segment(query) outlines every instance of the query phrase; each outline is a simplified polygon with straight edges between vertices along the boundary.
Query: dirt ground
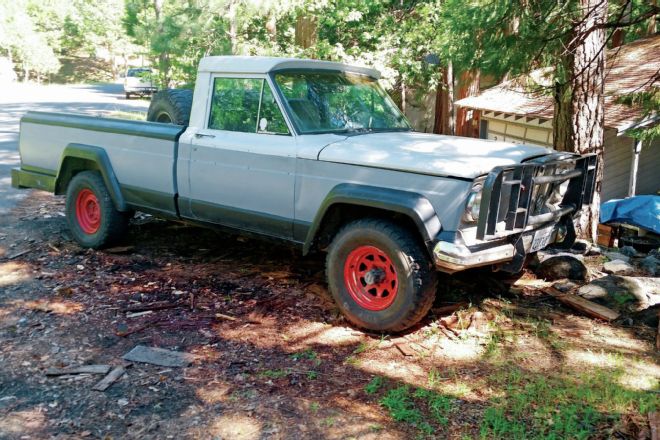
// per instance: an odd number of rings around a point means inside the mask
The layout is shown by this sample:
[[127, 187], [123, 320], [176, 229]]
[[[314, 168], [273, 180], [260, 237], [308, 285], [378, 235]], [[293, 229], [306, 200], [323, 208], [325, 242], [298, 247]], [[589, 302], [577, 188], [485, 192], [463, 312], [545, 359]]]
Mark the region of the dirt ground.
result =
[[[654, 346], [656, 328], [631, 319], [607, 323], [581, 316], [535, 288], [528, 273], [520, 281], [477, 271], [454, 277], [443, 276], [434, 311], [418, 327], [400, 336], [370, 335], [349, 326], [334, 307], [325, 287], [323, 254], [302, 258], [294, 249], [141, 216], [135, 219], [123, 247], [108, 251], [83, 250], [71, 240], [65, 223], [63, 199], [35, 191], [0, 222], [0, 438], [290, 439], [531, 438], [650, 438], [648, 413], [658, 409], [660, 366]], [[104, 392], [91, 390], [102, 375], [78, 374], [50, 377], [44, 373], [50, 368], [92, 364], [123, 365], [122, 356], [138, 344], [196, 354], [190, 367], [162, 367], [136, 362], [126, 368], [126, 374]], [[467, 304], [450, 317], [442, 308], [462, 300]], [[450, 330], [439, 325], [442, 318], [453, 322]], [[157, 304], [165, 308], [140, 312]]]

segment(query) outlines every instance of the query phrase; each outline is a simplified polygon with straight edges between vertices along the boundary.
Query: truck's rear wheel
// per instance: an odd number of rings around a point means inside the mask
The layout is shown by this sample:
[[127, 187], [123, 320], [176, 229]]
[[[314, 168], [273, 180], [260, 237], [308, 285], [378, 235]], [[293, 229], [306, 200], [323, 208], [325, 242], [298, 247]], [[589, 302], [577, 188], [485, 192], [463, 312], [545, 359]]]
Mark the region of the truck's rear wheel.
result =
[[154, 94], [147, 114], [147, 121], [155, 122], [168, 123], [179, 125], [188, 125], [189, 121], [192, 104], [193, 91], [186, 89], [164, 89]]
[[422, 245], [409, 231], [389, 221], [374, 219], [364, 219], [347, 224], [334, 238], [328, 250], [326, 269], [329, 288], [339, 308], [348, 320], [359, 327], [377, 331], [402, 331], [414, 325], [426, 315], [434, 300], [437, 282], [436, 274]]
[[115, 208], [109, 193], [100, 174], [95, 171], [84, 171], [74, 176], [68, 186], [66, 200], [66, 216], [70, 230], [75, 240], [83, 247], [97, 249], [115, 243], [123, 237], [126, 231], [130, 217], [130, 213], [119, 212]]

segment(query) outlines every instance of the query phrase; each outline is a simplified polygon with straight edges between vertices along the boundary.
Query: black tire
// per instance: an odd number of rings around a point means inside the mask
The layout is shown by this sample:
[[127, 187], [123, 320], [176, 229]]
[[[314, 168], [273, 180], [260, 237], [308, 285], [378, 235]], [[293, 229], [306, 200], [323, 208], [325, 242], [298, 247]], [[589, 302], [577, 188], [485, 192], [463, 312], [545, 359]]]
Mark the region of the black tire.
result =
[[[125, 234], [132, 213], [117, 211], [100, 173], [96, 171], [85, 171], [76, 174], [68, 185], [66, 199], [66, 217], [71, 232], [75, 240], [83, 247], [97, 249], [105, 247], [118, 242]], [[98, 214], [92, 216], [79, 213], [80, 206], [90, 206], [95, 204], [98, 209], [94, 210]], [[87, 205], [83, 200], [88, 200]], [[87, 195], [89, 199], [82, 197]]]
[[152, 97], [147, 116], [147, 121], [155, 122], [168, 123], [187, 126], [189, 122], [192, 104], [193, 91], [188, 89], [165, 89], [155, 93]]
[[[326, 262], [326, 272], [329, 288], [339, 309], [349, 321], [359, 327], [375, 331], [400, 332], [418, 323], [428, 312], [434, 301], [437, 284], [437, 275], [423, 246], [410, 231], [389, 221], [376, 219], [362, 219], [348, 224], [337, 233], [329, 247]], [[367, 248], [377, 248], [390, 261], [385, 263], [393, 269], [393, 275], [398, 283], [392, 302], [383, 309], [371, 310], [359, 304], [350, 291], [351, 278], [344, 273], [353, 269], [354, 255]], [[370, 285], [364, 283], [364, 278], [357, 277], [366, 290]], [[392, 283], [388, 278], [379, 283], [386, 283], [384, 289], [388, 290], [387, 283]], [[381, 296], [385, 297], [391, 295], [383, 291]], [[378, 307], [383, 306], [382, 301]]]

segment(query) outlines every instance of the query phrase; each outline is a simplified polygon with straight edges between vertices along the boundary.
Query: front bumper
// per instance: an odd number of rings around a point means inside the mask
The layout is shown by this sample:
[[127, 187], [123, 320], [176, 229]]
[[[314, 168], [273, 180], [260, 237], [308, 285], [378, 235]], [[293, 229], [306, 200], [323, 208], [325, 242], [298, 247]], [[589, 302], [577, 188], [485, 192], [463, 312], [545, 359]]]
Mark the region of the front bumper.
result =
[[[460, 231], [459, 237], [451, 241], [440, 239], [433, 247], [433, 255], [436, 266], [439, 270], [450, 273], [474, 267], [494, 264], [501, 270], [516, 272], [522, 269], [527, 254], [537, 251], [555, 242], [561, 242], [561, 246], [570, 246], [575, 238], [573, 218], [582, 208], [592, 202], [595, 186], [596, 171], [598, 164], [596, 156], [591, 154], [581, 156], [563, 153], [555, 153], [520, 164], [493, 168], [484, 181], [478, 219], [474, 235], [462, 237], [470, 228]], [[563, 193], [558, 191], [565, 182]], [[551, 197], [554, 202], [547, 204]]]
[[501, 240], [485, 248], [477, 249], [473, 246], [471, 250], [467, 245], [443, 241], [437, 242], [433, 249], [433, 257], [436, 268], [443, 272], [452, 273], [472, 268], [509, 262], [521, 254], [524, 256], [539, 249], [532, 249], [536, 233], [549, 233], [549, 240], [544, 243], [544, 247], [562, 239], [566, 232], [562, 223], [530, 231], [521, 235], [516, 243], [512, 243], [506, 240]]

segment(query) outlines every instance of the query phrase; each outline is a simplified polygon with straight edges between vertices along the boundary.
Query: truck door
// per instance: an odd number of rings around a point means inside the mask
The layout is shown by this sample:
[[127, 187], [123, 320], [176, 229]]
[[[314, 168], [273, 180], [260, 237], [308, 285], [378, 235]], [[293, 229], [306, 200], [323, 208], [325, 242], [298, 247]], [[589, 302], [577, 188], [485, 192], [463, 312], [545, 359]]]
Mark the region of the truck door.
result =
[[294, 212], [295, 146], [294, 140], [267, 80], [262, 77], [237, 76], [218, 76], [213, 79], [206, 119], [206, 126], [198, 130], [191, 138], [189, 169], [189, 200], [190, 212], [195, 219], [284, 238], [292, 238]]

